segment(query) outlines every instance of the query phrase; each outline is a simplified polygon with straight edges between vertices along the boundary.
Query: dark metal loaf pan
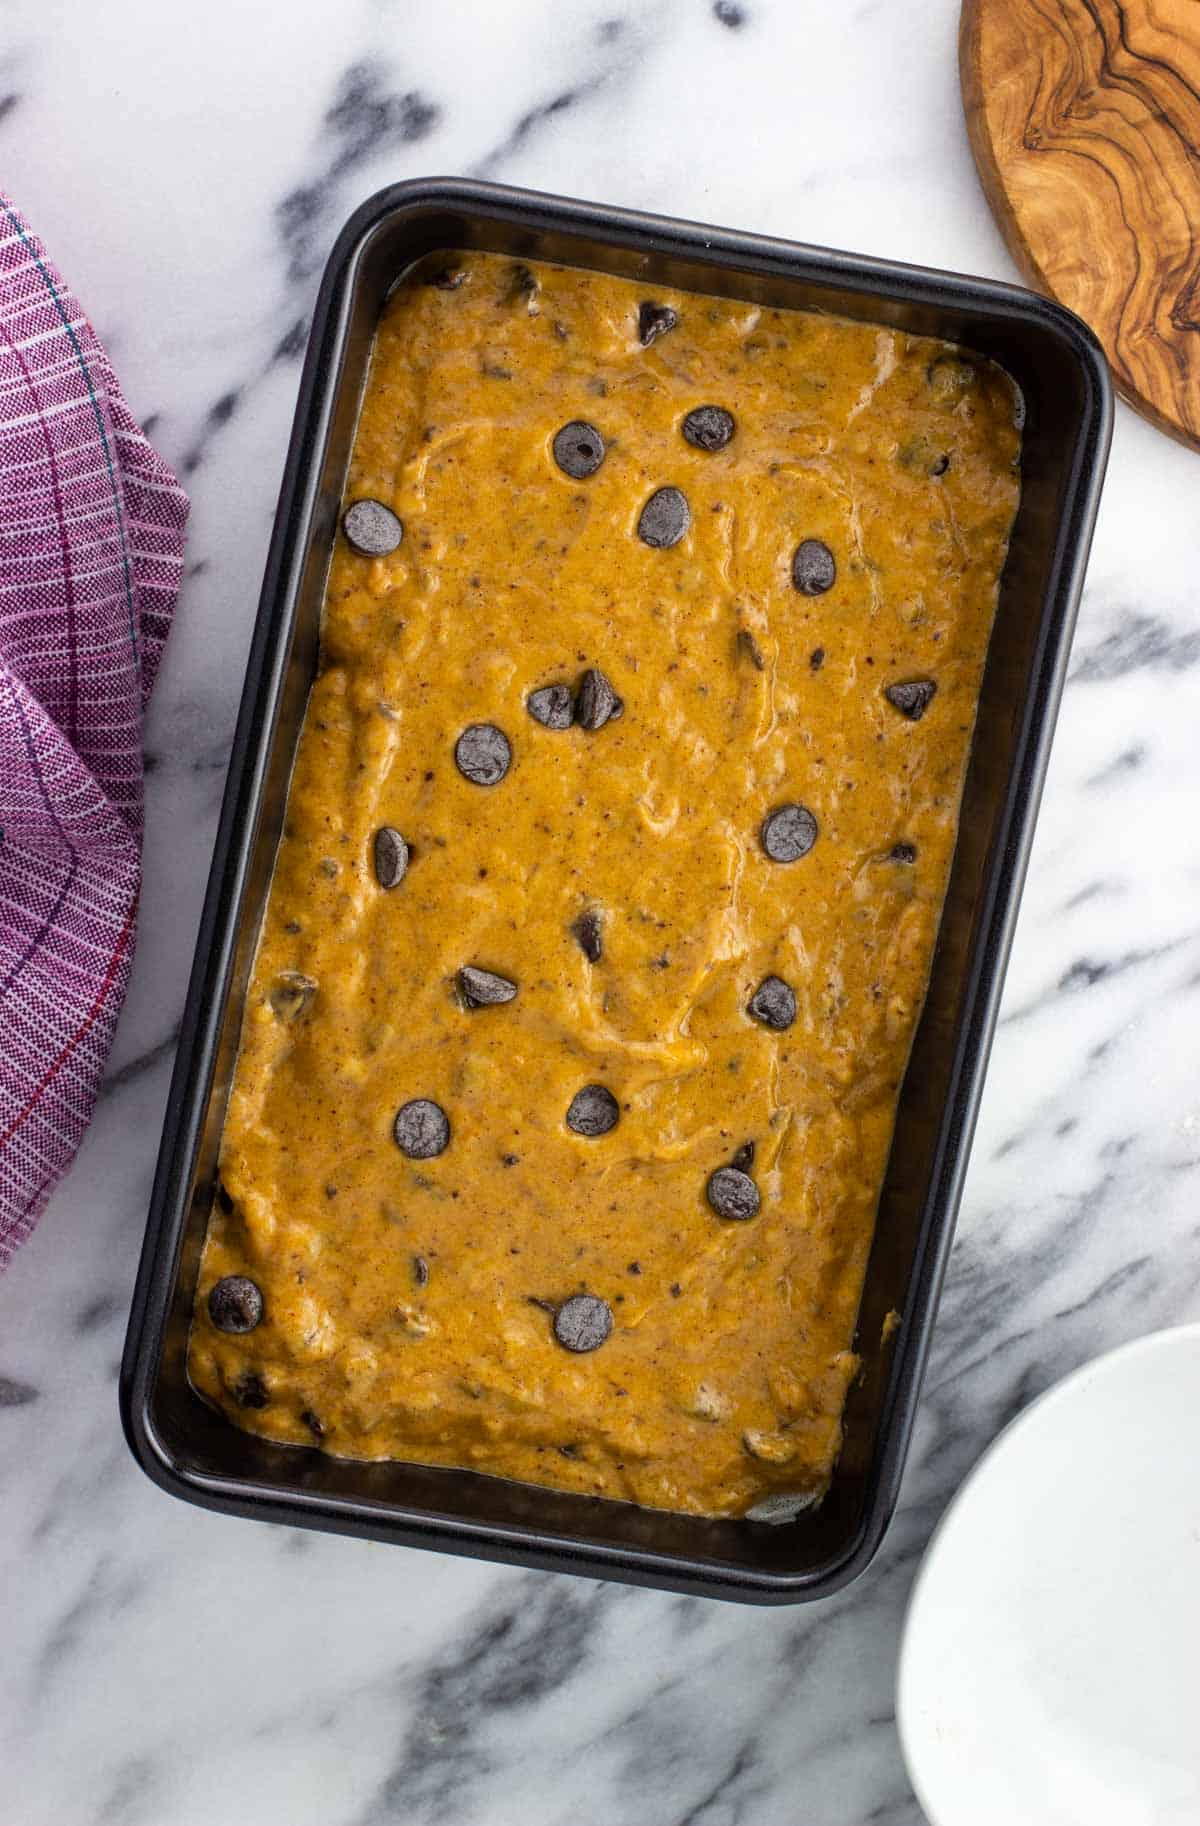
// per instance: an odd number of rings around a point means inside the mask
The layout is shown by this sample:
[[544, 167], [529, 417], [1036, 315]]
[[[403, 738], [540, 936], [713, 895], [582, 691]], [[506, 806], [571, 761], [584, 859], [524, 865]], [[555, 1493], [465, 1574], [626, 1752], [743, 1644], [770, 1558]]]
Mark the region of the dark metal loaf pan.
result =
[[[864, 1568], [878, 1546], [895, 1503], [968, 1156], [1110, 438], [1111, 398], [1105, 362], [1091, 334], [1062, 307], [1012, 287], [472, 182], [429, 180], [385, 189], [354, 213], [334, 247], [318, 298], [249, 662], [166, 1118], [121, 1375], [121, 1411], [131, 1449], [148, 1474], [174, 1495], [237, 1514], [746, 1601], [789, 1602], [829, 1593]], [[483, 248], [775, 305], [833, 312], [956, 341], [1005, 365], [1026, 398], [1022, 494], [985, 675], [954, 866], [928, 997], [907, 1075], [866, 1280], [857, 1341], [865, 1372], [847, 1401], [844, 1448], [830, 1490], [819, 1508], [784, 1526], [691, 1519], [439, 1468], [339, 1461], [310, 1450], [274, 1446], [236, 1429], [192, 1392], [185, 1373], [187, 1331], [245, 988], [283, 814], [289, 773], [315, 663], [324, 582], [374, 328], [387, 294], [412, 261], [437, 249]], [[902, 1322], [884, 1344], [885, 1317], [894, 1308]]]

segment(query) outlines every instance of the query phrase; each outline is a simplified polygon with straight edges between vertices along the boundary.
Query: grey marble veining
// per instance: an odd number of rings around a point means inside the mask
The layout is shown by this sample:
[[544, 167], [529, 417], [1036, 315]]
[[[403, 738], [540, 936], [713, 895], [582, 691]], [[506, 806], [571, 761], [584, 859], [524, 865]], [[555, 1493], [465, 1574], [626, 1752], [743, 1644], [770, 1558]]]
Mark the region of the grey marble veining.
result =
[[309, 312], [325, 252], [348, 210], [383, 181], [437, 171], [466, 172], [893, 256], [1011, 276], [970, 166], [956, 90], [954, 0], [800, 8], [786, 0], [508, 0], [295, 0], [287, 9], [111, 0], [80, 33], [77, 8], [11, 0], [0, 26], [0, 166], [106, 338], [130, 398], [194, 495], [188, 580], [149, 720], [146, 885], [136, 974], [101, 1103], [76, 1168], [0, 1288], [0, 1826], [867, 1826], [920, 1826], [894, 1735], [893, 1686], [900, 1623], [917, 1560], [948, 1499], [1001, 1425], [1059, 1375], [1118, 1340], [1200, 1314], [1200, 1091], [1193, 1062], [1200, 997], [1200, 643], [1195, 616], [1195, 459], [1123, 411], [937, 1339], [900, 1509], [878, 1562], [853, 1588], [817, 1608], [762, 1613], [211, 1517], [168, 1500], [134, 1469], [116, 1424], [116, 1370], [185, 984]]

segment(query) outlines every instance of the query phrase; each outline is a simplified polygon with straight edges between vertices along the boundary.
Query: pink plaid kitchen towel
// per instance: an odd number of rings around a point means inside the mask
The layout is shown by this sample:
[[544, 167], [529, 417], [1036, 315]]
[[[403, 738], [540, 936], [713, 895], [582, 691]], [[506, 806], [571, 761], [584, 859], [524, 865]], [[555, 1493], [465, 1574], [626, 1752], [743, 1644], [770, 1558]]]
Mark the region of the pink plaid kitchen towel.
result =
[[31, 1230], [52, 1188], [71, 1162], [91, 1114], [130, 972], [138, 906], [142, 821], [141, 719], [171, 620], [182, 569], [188, 499], [131, 417], [103, 349], [78, 304], [17, 210], [0, 194], [0, 828], [0, 1269]]

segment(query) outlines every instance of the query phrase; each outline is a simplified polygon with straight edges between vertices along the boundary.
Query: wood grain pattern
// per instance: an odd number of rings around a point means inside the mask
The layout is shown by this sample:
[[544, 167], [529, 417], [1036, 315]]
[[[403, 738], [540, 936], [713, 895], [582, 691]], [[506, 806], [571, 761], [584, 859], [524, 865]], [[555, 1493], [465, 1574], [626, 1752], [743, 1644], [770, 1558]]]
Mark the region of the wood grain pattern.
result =
[[984, 187], [1011, 250], [1031, 284], [1061, 300], [1091, 324], [1105, 346], [1119, 391], [1154, 423], [1194, 448], [1200, 448], [1200, 0], [964, 0], [960, 36], [960, 74], [969, 135]]

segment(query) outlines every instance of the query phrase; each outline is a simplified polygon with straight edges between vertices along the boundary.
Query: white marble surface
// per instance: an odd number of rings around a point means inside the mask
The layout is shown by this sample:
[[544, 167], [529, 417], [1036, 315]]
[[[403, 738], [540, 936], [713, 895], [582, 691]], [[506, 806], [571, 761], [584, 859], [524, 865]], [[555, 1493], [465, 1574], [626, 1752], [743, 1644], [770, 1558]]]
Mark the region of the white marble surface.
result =
[[950, 1494], [1004, 1419], [1065, 1370], [1115, 1341], [1200, 1313], [1200, 1101], [1195, 1066], [1200, 986], [1200, 635], [1195, 606], [1197, 460], [1120, 410], [1107, 493], [931, 1372], [898, 1517], [874, 1569], [843, 1596], [805, 1611], [766, 1613], [494, 1568], [206, 1515], [160, 1495], [130, 1461], [117, 1424], [116, 1370], [190, 953], [299, 366], [278, 348], [307, 313], [326, 246], [351, 206], [386, 180], [436, 171], [468, 172], [883, 254], [1010, 277], [967, 155], [955, 81], [956, 0], [865, 0], [835, 7], [771, 0], [714, 6], [697, 0], [313, 0], [164, 7], [156, 0], [8, 0], [0, 30], [0, 173], [66, 271], [107, 342], [131, 399], [194, 494], [189, 578], [146, 732], [151, 771], [141, 947], [106, 1094], [76, 1167], [0, 1290], [0, 1826], [560, 1826], [915, 1826], [920, 1819], [899, 1760], [892, 1710], [897, 1634], [916, 1559]]

